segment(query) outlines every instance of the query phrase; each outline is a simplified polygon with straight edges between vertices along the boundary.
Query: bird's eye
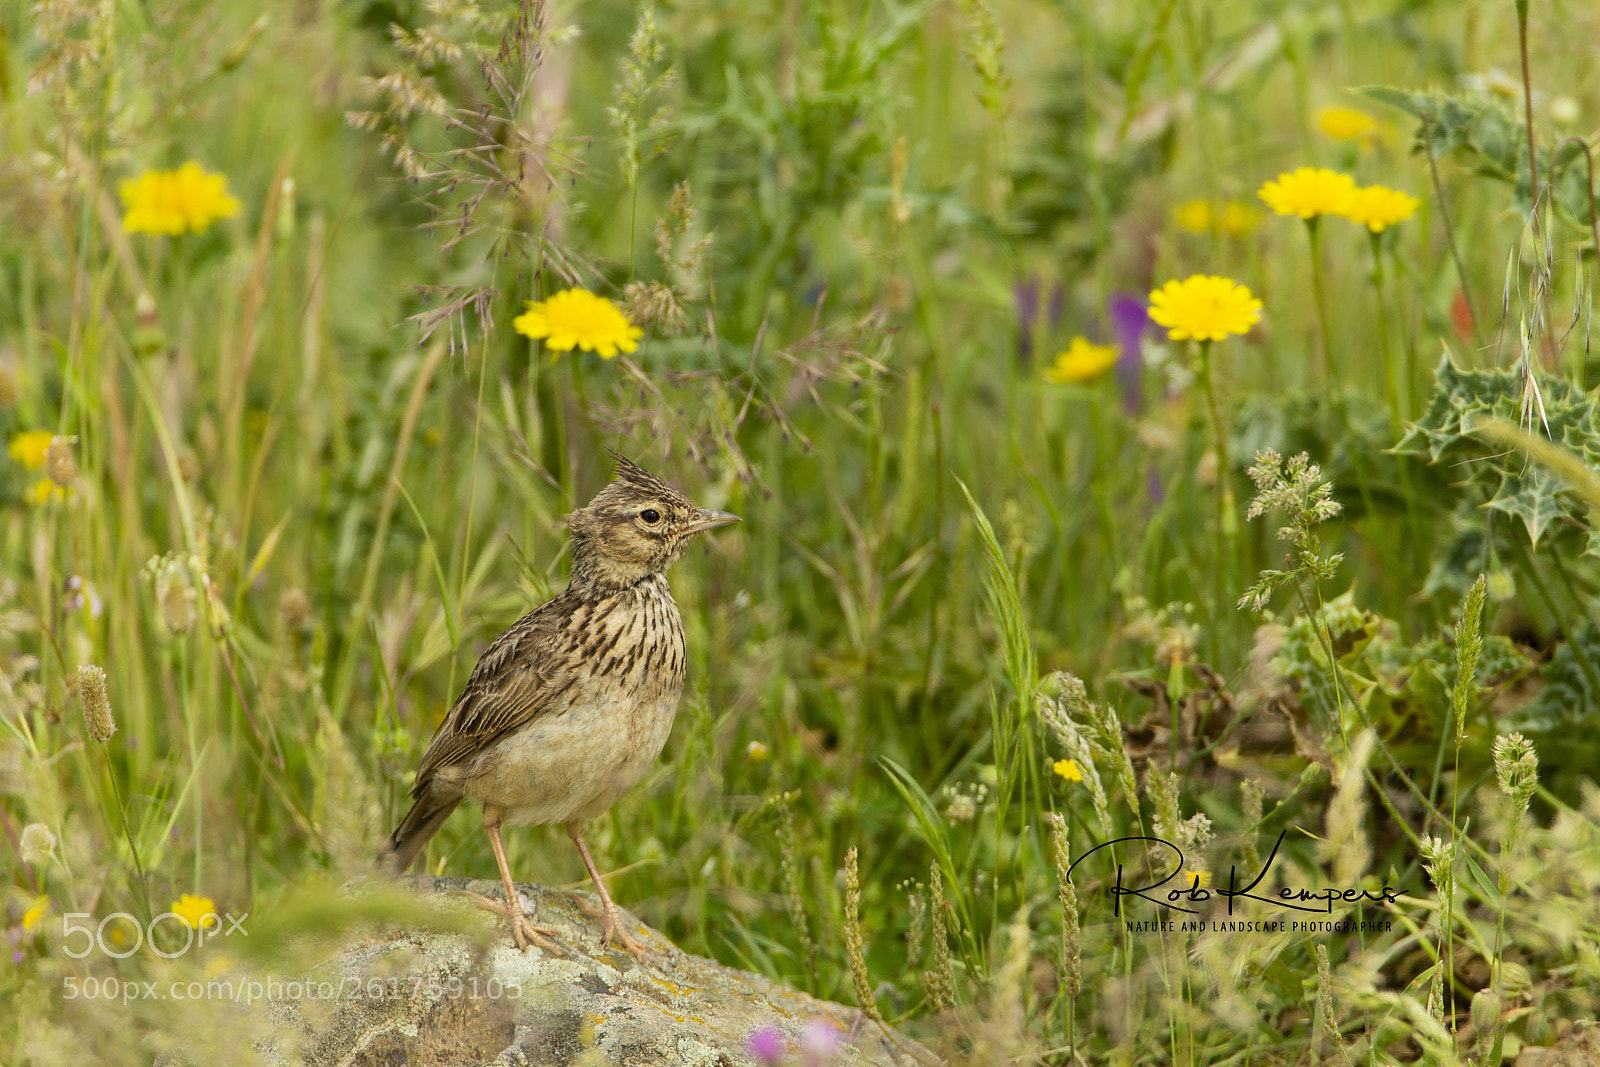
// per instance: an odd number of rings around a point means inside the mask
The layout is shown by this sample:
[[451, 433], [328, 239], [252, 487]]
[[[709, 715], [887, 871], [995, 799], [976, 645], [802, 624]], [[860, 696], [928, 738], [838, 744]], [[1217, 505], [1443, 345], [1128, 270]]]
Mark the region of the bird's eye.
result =
[[660, 512], [653, 508], [647, 508], [640, 512], [639, 517], [647, 524], [654, 524], [660, 521]]

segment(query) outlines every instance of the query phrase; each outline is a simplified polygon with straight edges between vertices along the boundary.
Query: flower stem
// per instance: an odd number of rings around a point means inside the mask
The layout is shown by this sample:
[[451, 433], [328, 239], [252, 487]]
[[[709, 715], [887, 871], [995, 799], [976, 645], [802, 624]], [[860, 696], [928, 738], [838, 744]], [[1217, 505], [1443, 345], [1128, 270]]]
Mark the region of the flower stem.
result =
[[1324, 284], [1320, 254], [1320, 215], [1306, 220], [1310, 249], [1314, 295], [1317, 310], [1325, 372], [1325, 383], [1330, 401], [1330, 409], [1334, 385], [1334, 371], [1330, 331], [1328, 322]]
[[1474, 336], [1478, 335], [1479, 325], [1470, 289], [1467, 271], [1456, 241], [1453, 225], [1439, 176], [1432, 135], [1433, 116], [1425, 112], [1422, 116], [1422, 134], [1426, 148], [1430, 174], [1448, 247], [1455, 266], [1461, 290], [1461, 295], [1466, 307]]
[[568, 361], [581, 417], [593, 453], [600, 455], [603, 451], [593, 419], [585, 387], [585, 370], [581, 365], [578, 349], [568, 353]]
[[[1376, 300], [1377, 316], [1376, 327], [1378, 332], [1385, 384], [1387, 388], [1390, 408], [1395, 431], [1400, 431], [1403, 412], [1409, 411], [1409, 394], [1404, 404], [1401, 397], [1402, 389], [1401, 384], [1396, 382], [1390, 345], [1383, 285], [1384, 277], [1380, 233], [1369, 232], [1369, 240], [1373, 258], [1372, 281]], [[1404, 392], [1409, 393], [1409, 375], [1404, 384]]]
[[1327, 459], [1331, 465], [1338, 437], [1338, 415], [1336, 408], [1334, 365], [1320, 252], [1320, 215], [1306, 220], [1312, 269], [1313, 286], [1324, 364], [1324, 381], [1326, 408]]
[[1205, 397], [1217, 460], [1218, 507], [1217, 524], [1217, 617], [1221, 617], [1228, 599], [1228, 593], [1232, 580], [1232, 558], [1237, 532], [1237, 521], [1231, 481], [1231, 466], [1228, 453], [1227, 434], [1215, 393], [1211, 355], [1212, 341], [1203, 339], [1200, 344], [1198, 363], [1198, 380]]
[[[1370, 245], [1373, 255], [1373, 269], [1372, 278], [1377, 308], [1376, 326], [1379, 335], [1385, 382], [1388, 388], [1393, 433], [1398, 440], [1412, 406], [1415, 377], [1415, 355], [1413, 347], [1407, 346], [1406, 364], [1401, 373], [1401, 381], [1396, 381], [1389, 336], [1384, 285], [1385, 278], [1382, 258], [1381, 235], [1369, 232]], [[1411, 541], [1411, 558], [1424, 550], [1426, 535], [1418, 509], [1407, 508]], [[1411, 469], [1403, 457], [1398, 464], [1400, 482], [1407, 499], [1412, 499]]]
[[566, 444], [561, 403], [554, 381], [556, 370], [553, 364], [540, 358], [543, 353], [536, 350], [530, 364], [530, 370], [534, 377], [535, 402], [540, 416], [542, 461], [548, 473], [555, 479], [564, 497], [564, 503], [570, 504], [571, 487], [566, 471]]

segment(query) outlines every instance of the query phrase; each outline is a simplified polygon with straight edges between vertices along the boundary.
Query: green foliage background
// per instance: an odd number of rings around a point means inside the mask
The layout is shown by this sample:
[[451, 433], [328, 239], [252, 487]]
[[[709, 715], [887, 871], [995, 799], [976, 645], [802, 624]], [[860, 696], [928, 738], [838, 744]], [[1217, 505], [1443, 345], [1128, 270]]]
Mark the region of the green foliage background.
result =
[[[1180, 778], [1181, 814], [1211, 819], [1213, 869], [1284, 827], [1294, 884], [1327, 882], [1331, 780], [1361, 782], [1350, 736], [1372, 726], [1371, 807], [1342, 829], [1369, 848], [1361, 875], [1433, 899], [1418, 836], [1489, 835], [1465, 851], [1449, 1008], [1424, 1005], [1440, 935], [1330, 943], [1347, 1037], [1378, 1063], [1471, 1052], [1473, 1039], [1420, 1020], [1467, 1015], [1480, 987], [1503, 997], [1497, 1047], [1549, 1042], [1594, 1006], [1597, 700], [1594, 377], [1588, 353], [1595, 243], [1586, 159], [1600, 102], [1591, 49], [1600, 15], [1584, 5], [1529, 4], [1528, 39], [1539, 174], [1555, 191], [1531, 206], [1516, 6], [1437, 3], [836, 3], [488, 4], [48, 1], [0, 3], [0, 377], [0, 436], [44, 429], [72, 439], [78, 473], [67, 501], [28, 504], [38, 473], [0, 462], [0, 687], [14, 962], [0, 989], [33, 1019], [6, 1061], [141, 1057], [61, 1004], [58, 931], [22, 926], [25, 908], [150, 915], [187, 892], [261, 915], [362, 872], [404, 807], [410, 772], [480, 649], [563, 581], [561, 516], [604, 485], [613, 447], [744, 522], [680, 562], [672, 578], [690, 637], [690, 687], [667, 752], [647, 780], [589, 833], [616, 898], [688, 949], [851, 1002], [839, 866], [859, 847], [867, 966], [879, 1010], [966, 1056], [1066, 1062], [1069, 1040], [1100, 1062], [1288, 1062], [1324, 1044], [1313, 941], [1269, 945], [1221, 978], [1173, 979], [1185, 956], [1120, 938], [1085, 882], [1085, 993], [1068, 998], [1045, 811], [1068, 814], [1075, 854], [1101, 839], [1085, 789], [1050, 770], [1066, 753], [1037, 710], [1067, 670], [1120, 717], [1098, 751]], [[1193, 273], [1227, 274], [1265, 299], [1264, 324], [1213, 349], [1232, 467], [1220, 472], [1187, 347], [1146, 333], [1141, 366], [1074, 386], [1041, 375], [1074, 334], [1115, 342], [1108, 302]], [[1311, 454], [1344, 509], [1320, 534], [1345, 557], [1331, 581], [1297, 585], [1263, 618], [1234, 606], [1259, 570], [1283, 563], [1274, 520], [1246, 523], [1247, 467], [1263, 448]], [[1258, 185], [1295, 165], [1326, 165], [1418, 196], [1419, 214], [1375, 239], [1339, 219], [1320, 225], [1333, 382], [1326, 380], [1306, 227], [1265, 213]], [[551, 357], [510, 328], [523, 303], [575, 284], [621, 300], [632, 282], [671, 309], [627, 359]], [[119, 181], [192, 159], [224, 174], [244, 210], [202, 235], [167, 240], [121, 232]], [[1526, 867], [1497, 886], [1492, 739], [1523, 729], [1543, 760]], [[1448, 723], [1462, 595], [1488, 575], [1487, 640], [1460, 752]], [[957, 1011], [929, 995], [928, 872], [937, 862], [950, 903]], [[507, 837], [518, 877], [577, 886], [584, 872], [564, 835], [532, 830]], [[494, 861], [475, 817], [460, 815], [428, 851], [429, 870], [489, 877]], [[85, 738], [74, 679], [82, 663], [104, 667], [120, 732], [105, 746]], [[1179, 206], [1248, 204], [1247, 233], [1182, 227]], [[1369, 138], [1337, 142], [1318, 128], [1327, 106], [1361, 108], [1377, 121]], [[1491, 416], [1562, 446], [1565, 468], [1483, 432]], [[1124, 833], [1159, 817], [1102, 768]], [[142, 1033], [186, 1032], [195, 1024], [132, 1007], [124, 1022]], [[55, 837], [51, 855], [24, 861], [20, 834], [39, 822]], [[1239, 781], [1270, 798], [1252, 827]]]

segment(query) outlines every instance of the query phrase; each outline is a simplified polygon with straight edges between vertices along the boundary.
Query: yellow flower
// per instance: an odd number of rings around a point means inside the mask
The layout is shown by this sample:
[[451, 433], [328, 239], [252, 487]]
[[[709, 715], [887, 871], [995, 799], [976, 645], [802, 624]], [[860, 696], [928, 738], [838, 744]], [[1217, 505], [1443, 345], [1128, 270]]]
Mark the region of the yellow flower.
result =
[[1195, 275], [1183, 281], [1172, 280], [1151, 293], [1150, 319], [1167, 328], [1171, 340], [1195, 339], [1205, 341], [1220, 340], [1231, 334], [1244, 334], [1259, 321], [1262, 302], [1254, 297], [1248, 288], [1227, 278], [1217, 276]]
[[1182, 228], [1197, 233], [1207, 233], [1213, 228], [1214, 220], [1211, 204], [1203, 200], [1191, 200], [1180, 205], [1176, 210], [1174, 216], [1176, 224]]
[[136, 179], [124, 180], [118, 189], [127, 210], [123, 220], [124, 229], [131, 233], [178, 236], [188, 233], [202, 233], [216, 221], [237, 214], [241, 203], [226, 192], [226, 177], [219, 173], [208, 173], [191, 160], [174, 171], [147, 171]]
[[1059, 354], [1053, 365], [1045, 369], [1044, 374], [1047, 380], [1060, 384], [1070, 384], [1088, 381], [1102, 374], [1114, 364], [1117, 354], [1115, 348], [1091, 343], [1082, 336], [1072, 338], [1067, 351]]
[[1318, 124], [1323, 133], [1329, 137], [1338, 140], [1351, 141], [1373, 137], [1378, 129], [1376, 121], [1363, 112], [1348, 107], [1325, 107], [1318, 114]]
[[16, 435], [9, 442], [8, 453], [12, 459], [22, 464], [29, 470], [37, 470], [43, 466], [48, 449], [55, 435], [50, 431], [27, 431]]
[[48, 478], [41, 478], [24, 492], [24, 497], [27, 503], [34, 506], [42, 506], [53, 501], [62, 501], [68, 498], [69, 490]]
[[1212, 879], [1210, 871], [1203, 871], [1185, 870], [1182, 875], [1183, 888], [1188, 891], [1197, 888], [1203, 889], [1209, 887]]
[[1233, 238], [1242, 238], [1253, 232], [1259, 221], [1259, 213], [1248, 205], [1231, 200], [1215, 207], [1204, 200], [1193, 200], [1180, 205], [1174, 213], [1175, 222], [1180, 227], [1195, 233], [1222, 232]]
[[542, 302], [529, 302], [525, 313], [513, 320], [514, 329], [525, 336], [542, 339], [554, 353], [580, 348], [584, 351], [596, 351], [605, 359], [613, 358], [620, 352], [634, 352], [643, 330], [632, 325], [612, 301], [580, 289], [567, 289]]
[[1055, 773], [1070, 782], [1082, 782], [1082, 774], [1075, 761], [1071, 759], [1062, 759], [1053, 763], [1052, 768]]
[[1247, 236], [1255, 230], [1260, 220], [1260, 213], [1251, 206], [1235, 201], [1230, 201], [1224, 207], [1221, 216], [1221, 229], [1230, 236], [1237, 239]]
[[1355, 190], [1354, 180], [1348, 175], [1323, 168], [1300, 167], [1292, 172], [1280, 174], [1277, 179], [1264, 183], [1258, 194], [1276, 213], [1283, 215], [1297, 215], [1307, 220], [1323, 214], [1339, 214]]
[[32, 932], [37, 925], [50, 909], [50, 899], [45, 896], [39, 896], [25, 913], [22, 918], [22, 925], [25, 932]]
[[213, 900], [186, 893], [170, 905], [169, 910], [193, 929], [201, 929], [208, 918], [213, 920], [213, 927], [221, 924]]
[[1406, 193], [1382, 186], [1367, 186], [1356, 190], [1339, 213], [1354, 222], [1366, 225], [1371, 232], [1380, 233], [1387, 227], [1410, 218], [1421, 204], [1420, 200]]

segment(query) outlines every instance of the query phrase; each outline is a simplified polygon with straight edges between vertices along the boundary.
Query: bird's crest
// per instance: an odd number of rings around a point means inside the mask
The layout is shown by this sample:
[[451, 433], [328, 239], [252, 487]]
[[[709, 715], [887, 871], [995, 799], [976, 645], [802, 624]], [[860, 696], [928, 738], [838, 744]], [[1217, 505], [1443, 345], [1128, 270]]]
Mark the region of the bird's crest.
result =
[[680, 493], [668, 483], [647, 471], [617, 451], [612, 450], [611, 454], [615, 461], [615, 480], [646, 491], [659, 494], [670, 499], [681, 497]]

